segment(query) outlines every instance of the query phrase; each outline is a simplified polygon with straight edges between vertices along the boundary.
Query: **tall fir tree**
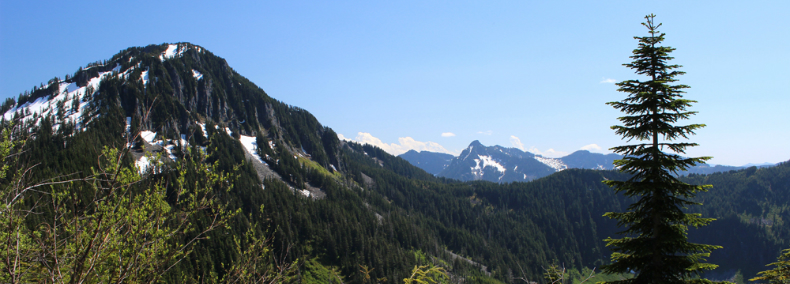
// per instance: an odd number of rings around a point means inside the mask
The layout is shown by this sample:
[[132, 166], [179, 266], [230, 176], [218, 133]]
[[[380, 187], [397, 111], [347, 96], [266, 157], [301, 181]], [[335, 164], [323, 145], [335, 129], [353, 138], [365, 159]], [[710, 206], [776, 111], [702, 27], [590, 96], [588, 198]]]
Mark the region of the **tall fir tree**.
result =
[[690, 243], [687, 237], [688, 226], [704, 226], [715, 220], [711, 218], [702, 218], [700, 214], [684, 213], [683, 209], [690, 205], [702, 205], [690, 200], [699, 192], [706, 191], [711, 185], [692, 185], [684, 183], [677, 179], [677, 173], [711, 158], [707, 157], [688, 158], [682, 157], [687, 147], [697, 146], [697, 143], [675, 142], [681, 138], [686, 139], [705, 124], [675, 125], [678, 121], [688, 119], [697, 112], [686, 110], [696, 101], [683, 99], [684, 90], [690, 86], [672, 83], [677, 81], [676, 77], [686, 72], [676, 70], [682, 66], [667, 63], [672, 59], [669, 54], [676, 49], [659, 45], [664, 39], [665, 34], [656, 30], [662, 25], [654, 23], [655, 14], [645, 16], [646, 22], [642, 23], [649, 31], [649, 36], [635, 37], [639, 42], [638, 48], [633, 51], [632, 62], [622, 65], [635, 70], [636, 74], [648, 76], [647, 81], [629, 80], [618, 83], [618, 91], [627, 93], [628, 97], [621, 101], [606, 103], [626, 114], [618, 119], [624, 124], [610, 127], [626, 141], [635, 140], [642, 143], [610, 148], [616, 153], [624, 155], [623, 159], [615, 161], [615, 165], [622, 171], [633, 175], [626, 181], [604, 181], [611, 187], [627, 196], [638, 197], [638, 201], [629, 206], [627, 212], [610, 212], [603, 215], [618, 221], [618, 226], [626, 227], [620, 239], [606, 238], [606, 242], [613, 252], [611, 256], [612, 263], [603, 267], [606, 273], [636, 273], [634, 278], [610, 283], [712, 283], [705, 279], [690, 280], [705, 270], [715, 269], [718, 265], [703, 263], [712, 250], [722, 247], [713, 245]]

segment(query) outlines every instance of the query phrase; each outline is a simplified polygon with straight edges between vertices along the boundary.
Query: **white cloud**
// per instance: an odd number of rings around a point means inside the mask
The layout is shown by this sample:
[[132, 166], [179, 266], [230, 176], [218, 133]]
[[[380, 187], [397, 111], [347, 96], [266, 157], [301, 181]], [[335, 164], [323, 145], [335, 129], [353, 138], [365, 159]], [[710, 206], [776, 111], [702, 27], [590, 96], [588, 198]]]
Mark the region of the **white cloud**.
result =
[[588, 144], [590, 145], [586, 145], [580, 148], [581, 150], [585, 150], [593, 152], [598, 152], [602, 150], [602, 148], [596, 144]]
[[545, 151], [541, 151], [534, 146], [527, 150], [524, 145], [518, 137], [511, 135], [510, 137], [510, 141], [513, 147], [517, 148], [523, 151], [530, 152], [544, 157], [555, 158], [567, 156], [569, 153], [561, 151], [557, 151], [551, 148]]
[[444, 132], [446, 133], [442, 133], [441, 136], [444, 137], [452, 137], [457, 136], [453, 133], [451, 132]]
[[425, 142], [415, 140], [411, 137], [402, 137], [398, 138], [398, 143], [392, 143], [388, 144], [382, 141], [378, 138], [369, 133], [359, 132], [355, 139], [347, 139], [339, 133], [338, 138], [349, 141], [354, 141], [363, 144], [368, 144], [376, 146], [393, 155], [400, 155], [410, 150], [421, 151], [426, 151], [444, 153], [455, 155], [457, 154], [448, 150], [439, 144], [431, 141]]
[[566, 156], [569, 154], [568, 152], [558, 151], [551, 148], [545, 151], [541, 151], [535, 147], [531, 147], [528, 151], [535, 154], [545, 157], [552, 158], [558, 158]]
[[339, 140], [346, 141], [352, 141], [352, 140], [347, 138], [343, 135], [339, 133], [337, 133], [337, 136]]
[[476, 133], [484, 135], [489, 135], [489, 136], [493, 134], [493, 131], [492, 130], [489, 130], [485, 131], [480, 131]]
[[611, 78], [602, 78], [602, 82], [601, 80], [600, 83], [606, 83], [611, 84], [616, 83], [616, 80]]
[[519, 149], [523, 151], [526, 151], [523, 144], [518, 137], [511, 135], [510, 140], [510, 141], [513, 146], [514, 147]]

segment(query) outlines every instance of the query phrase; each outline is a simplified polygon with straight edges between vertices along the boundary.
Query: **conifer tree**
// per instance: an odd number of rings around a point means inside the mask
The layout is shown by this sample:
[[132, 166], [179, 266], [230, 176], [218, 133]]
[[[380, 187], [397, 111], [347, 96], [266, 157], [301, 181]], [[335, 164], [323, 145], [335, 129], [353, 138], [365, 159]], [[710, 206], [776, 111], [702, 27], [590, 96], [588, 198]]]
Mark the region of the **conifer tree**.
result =
[[790, 283], [790, 249], [784, 250], [782, 255], [779, 256], [776, 262], [768, 264], [767, 266], [776, 266], [773, 269], [764, 271], [757, 273], [761, 276], [750, 279], [750, 281], [761, 281], [765, 280], [772, 284], [777, 283], [777, 284], [786, 283]]
[[676, 70], [682, 66], [667, 63], [672, 59], [668, 54], [676, 49], [659, 45], [664, 39], [665, 34], [656, 30], [662, 25], [654, 23], [655, 14], [645, 16], [646, 22], [641, 24], [649, 30], [649, 36], [635, 37], [639, 42], [638, 48], [633, 51], [632, 62], [622, 65], [635, 70], [636, 74], [648, 76], [648, 81], [628, 80], [618, 83], [618, 91], [627, 93], [628, 97], [621, 101], [606, 103], [623, 112], [625, 116], [618, 118], [623, 124], [610, 127], [626, 141], [636, 140], [640, 144], [620, 146], [610, 149], [625, 156], [614, 163], [617, 168], [633, 176], [625, 181], [604, 181], [616, 191], [640, 199], [628, 207], [628, 212], [610, 212], [603, 215], [618, 221], [618, 226], [626, 227], [620, 239], [606, 238], [607, 246], [612, 249], [612, 263], [603, 267], [606, 273], [636, 273], [635, 278], [613, 283], [711, 283], [704, 279], [688, 280], [696, 277], [704, 270], [714, 269], [718, 266], [704, 262], [712, 250], [722, 247], [713, 245], [690, 243], [687, 237], [688, 226], [704, 226], [715, 220], [711, 218], [702, 218], [700, 214], [684, 213], [683, 209], [690, 205], [701, 205], [690, 200], [699, 192], [706, 191], [711, 185], [692, 185], [684, 183], [677, 179], [677, 173], [712, 157], [682, 158], [687, 147], [697, 146], [697, 143], [675, 142], [682, 137], [686, 139], [705, 124], [675, 125], [678, 121], [688, 119], [697, 112], [686, 110], [696, 101], [683, 99], [684, 90], [690, 86], [672, 83], [677, 81], [676, 77], [686, 72]]

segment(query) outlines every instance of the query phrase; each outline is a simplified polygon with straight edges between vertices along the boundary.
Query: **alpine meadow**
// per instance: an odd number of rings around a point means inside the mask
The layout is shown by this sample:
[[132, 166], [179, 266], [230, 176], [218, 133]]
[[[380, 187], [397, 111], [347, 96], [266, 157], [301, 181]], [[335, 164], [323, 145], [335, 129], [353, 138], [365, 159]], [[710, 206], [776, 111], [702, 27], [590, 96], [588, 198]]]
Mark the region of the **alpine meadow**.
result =
[[[625, 143], [600, 154], [593, 146], [555, 156], [523, 147], [484, 146], [477, 138], [466, 148], [454, 152], [429, 143], [420, 151], [391, 151], [400, 145], [350, 140], [318, 120], [310, 111], [274, 98], [206, 47], [186, 41], [125, 48], [110, 58], [89, 63], [64, 77], [55, 77], [2, 103], [0, 125], [0, 283], [570, 283], [789, 283], [790, 274], [790, 161], [769, 165], [735, 167], [710, 165], [711, 156], [687, 157], [709, 148], [691, 141], [709, 128], [695, 120], [696, 108], [715, 104], [700, 99], [681, 81], [682, 69], [670, 54], [683, 50], [683, 41], [672, 42], [679, 50], [663, 45], [669, 36], [659, 30], [658, 16], [644, 16], [647, 34], [635, 37], [637, 47], [623, 66], [641, 78], [615, 82], [623, 100], [609, 102], [601, 98], [595, 107], [608, 106], [621, 114], [618, 125], [591, 131], [611, 133]], [[474, 116], [497, 110], [475, 110]], [[440, 136], [450, 138], [457, 134], [444, 131]], [[348, 103], [354, 99], [330, 98]]]

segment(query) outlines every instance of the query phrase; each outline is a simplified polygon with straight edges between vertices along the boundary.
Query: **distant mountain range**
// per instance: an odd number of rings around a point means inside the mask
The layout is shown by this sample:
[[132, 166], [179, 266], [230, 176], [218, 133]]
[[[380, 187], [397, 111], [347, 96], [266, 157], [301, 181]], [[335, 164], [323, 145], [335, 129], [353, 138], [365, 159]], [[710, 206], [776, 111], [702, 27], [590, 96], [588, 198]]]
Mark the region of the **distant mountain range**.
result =
[[[474, 141], [456, 157], [449, 154], [425, 151], [419, 152], [412, 150], [398, 156], [433, 175], [465, 181], [483, 180], [502, 183], [520, 181], [528, 181], [570, 168], [608, 170], [614, 169], [613, 162], [623, 156], [616, 154], [603, 154], [580, 150], [561, 158], [550, 158], [513, 148], [508, 148], [500, 146], [484, 146], [478, 140]], [[747, 168], [752, 164], [741, 167], [703, 164], [691, 168], [687, 171], [679, 174], [684, 175], [691, 173], [698, 174], [707, 174]], [[761, 167], [771, 166], [775, 164], [762, 164], [753, 166]]]
[[414, 150], [411, 150], [398, 156], [408, 161], [412, 164], [434, 175], [438, 175], [443, 170], [449, 166], [451, 161], [455, 158], [453, 155], [426, 151], [418, 152]]

